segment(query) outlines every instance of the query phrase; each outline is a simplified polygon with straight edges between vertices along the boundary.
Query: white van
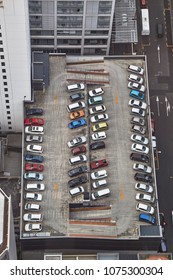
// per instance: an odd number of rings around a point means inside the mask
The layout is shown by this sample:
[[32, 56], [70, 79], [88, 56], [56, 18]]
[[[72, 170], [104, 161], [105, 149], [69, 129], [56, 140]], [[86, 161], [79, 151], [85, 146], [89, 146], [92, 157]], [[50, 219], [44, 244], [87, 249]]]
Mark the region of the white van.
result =
[[41, 191], [45, 190], [45, 185], [43, 184], [28, 184], [25, 186], [25, 190], [28, 191]]
[[79, 102], [73, 103], [69, 105], [67, 105], [67, 111], [70, 112], [76, 111], [81, 109], [85, 108], [85, 103], [81, 101]]
[[68, 91], [69, 91], [72, 92], [70, 91], [80, 90], [84, 90], [85, 87], [83, 83], [79, 83], [77, 84], [68, 85], [67, 87]]
[[109, 188], [105, 188], [107, 189], [100, 190], [96, 192], [92, 193], [91, 198], [92, 196], [92, 200], [95, 200], [100, 199], [106, 197], [110, 195], [110, 189]]

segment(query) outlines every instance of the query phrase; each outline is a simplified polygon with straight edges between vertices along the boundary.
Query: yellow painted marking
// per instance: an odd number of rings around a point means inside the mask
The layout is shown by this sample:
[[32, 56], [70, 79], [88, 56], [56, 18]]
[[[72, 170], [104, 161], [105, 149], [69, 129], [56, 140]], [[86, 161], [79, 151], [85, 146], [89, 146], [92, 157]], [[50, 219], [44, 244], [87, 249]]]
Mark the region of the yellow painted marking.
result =
[[57, 182], [54, 186], [54, 188], [57, 192], [59, 188], [59, 187], [58, 183]]
[[118, 96], [116, 95], [115, 99], [115, 103], [118, 104]]
[[54, 96], [54, 103], [57, 104], [58, 102], [58, 96]]
[[122, 191], [120, 191], [120, 200], [124, 200], [124, 192]]

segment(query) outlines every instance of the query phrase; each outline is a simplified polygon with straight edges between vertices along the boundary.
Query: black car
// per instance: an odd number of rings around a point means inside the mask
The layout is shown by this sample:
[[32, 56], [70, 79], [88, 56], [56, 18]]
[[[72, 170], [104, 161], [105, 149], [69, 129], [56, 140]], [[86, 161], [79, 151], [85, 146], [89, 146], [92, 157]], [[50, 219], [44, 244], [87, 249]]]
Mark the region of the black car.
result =
[[68, 175], [71, 177], [73, 177], [81, 174], [87, 172], [87, 166], [82, 165], [82, 166], [72, 169], [68, 171]]
[[99, 141], [95, 142], [91, 144], [90, 143], [90, 148], [91, 150], [95, 150], [105, 148], [105, 142], [103, 141]]
[[83, 93], [77, 93], [70, 95], [70, 98], [71, 102], [75, 102], [79, 100], [84, 99], [84, 97], [85, 97]]
[[148, 182], [151, 183], [153, 179], [151, 178], [153, 177], [147, 174], [140, 173], [136, 173], [134, 176], [135, 180], [144, 182]]
[[150, 161], [148, 156], [146, 155], [135, 153], [131, 153], [130, 155], [130, 159], [135, 161], [149, 163], [149, 161]]
[[87, 176], [81, 176], [79, 177], [78, 177], [74, 179], [68, 181], [68, 186], [70, 187], [74, 187], [87, 182]]
[[27, 108], [26, 113], [27, 116], [36, 115], [38, 116], [43, 115], [43, 109], [39, 108], [30, 108], [32, 109], [28, 109]]
[[26, 154], [25, 159], [25, 161], [30, 162], [38, 163], [42, 163], [44, 161], [44, 157], [39, 155]]

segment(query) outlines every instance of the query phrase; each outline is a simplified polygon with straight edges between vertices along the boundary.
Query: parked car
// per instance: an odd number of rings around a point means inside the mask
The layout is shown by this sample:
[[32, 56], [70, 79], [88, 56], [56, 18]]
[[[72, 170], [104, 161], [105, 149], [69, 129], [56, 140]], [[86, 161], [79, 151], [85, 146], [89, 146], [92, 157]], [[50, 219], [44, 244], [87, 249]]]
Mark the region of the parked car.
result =
[[142, 92], [145, 92], [145, 86], [144, 85], [133, 82], [129, 82], [128, 84], [128, 88], [135, 89]]
[[159, 248], [159, 252], [164, 253], [168, 252], [167, 251], [167, 247], [166, 240], [164, 237], [161, 239], [160, 247]]
[[86, 147], [83, 145], [76, 147], [71, 150], [71, 151], [73, 155], [77, 155], [82, 153], [86, 153]]
[[86, 155], [78, 155], [78, 156], [70, 158], [69, 161], [69, 162], [71, 165], [76, 164], [82, 163], [87, 161], [87, 159]]
[[94, 161], [93, 160], [90, 164], [91, 169], [95, 169], [103, 167], [108, 166], [108, 163], [106, 159], [101, 159], [103, 160]]
[[129, 102], [129, 106], [140, 108], [144, 110], [148, 109], [147, 108], [147, 104], [146, 103], [139, 100], [134, 99], [130, 99]]
[[68, 171], [68, 175], [71, 177], [77, 176], [83, 173], [87, 172], [87, 166], [82, 165], [82, 166], [77, 167], [72, 169]]
[[27, 213], [23, 215], [23, 220], [26, 221], [37, 222], [41, 222], [43, 219], [43, 215], [39, 213], [35, 214], [37, 213]]
[[84, 120], [86, 119], [81, 118], [77, 120], [75, 120], [73, 121], [68, 124], [68, 127], [71, 129], [73, 129], [81, 127], [87, 125], [86, 121]]
[[105, 139], [107, 136], [106, 137], [106, 132], [102, 131], [100, 132], [96, 132], [91, 135], [92, 139], [92, 140], [96, 141], [97, 140]]
[[44, 191], [45, 189], [45, 184], [39, 183], [28, 183], [27, 185], [26, 183], [25, 190], [28, 191]]
[[35, 126], [40, 126], [44, 125], [44, 119], [42, 118], [27, 118], [24, 120], [24, 124], [28, 126], [32, 125]]
[[144, 118], [136, 117], [132, 117], [130, 122], [132, 123], [130, 124], [134, 124], [144, 126], [145, 124], [145, 119]]
[[102, 179], [102, 180], [95, 181], [92, 183], [92, 187], [95, 189], [99, 188], [104, 187], [108, 184], [107, 183], [106, 179]]
[[92, 126], [92, 131], [94, 132], [106, 130], [108, 129], [108, 125], [107, 122], [101, 122], [99, 123], [98, 123]]
[[156, 218], [149, 214], [144, 213], [140, 213], [142, 214], [139, 214], [139, 221], [141, 221], [154, 225], [156, 224]]
[[94, 96], [96, 97], [91, 97], [88, 99], [88, 103], [91, 107], [93, 105], [102, 104], [103, 103], [103, 99], [102, 96]]
[[130, 97], [141, 100], [144, 100], [145, 99], [145, 95], [141, 92], [134, 89], [131, 90], [129, 96], [130, 94]]
[[141, 154], [137, 153], [131, 153], [130, 155], [130, 159], [135, 161], [149, 163], [150, 160], [148, 156], [146, 155]]
[[25, 226], [25, 230], [26, 232], [35, 231], [33, 232], [37, 231], [41, 231], [42, 229], [42, 224], [40, 223], [27, 223]]
[[106, 109], [105, 105], [97, 105], [97, 106], [89, 108], [89, 113], [92, 114], [101, 113], [106, 111]]
[[98, 171], [92, 172], [91, 174], [91, 178], [92, 180], [101, 179], [107, 177], [107, 171], [105, 170], [100, 170]]
[[133, 107], [131, 109], [131, 114], [134, 115], [141, 117], [145, 117], [146, 113], [145, 111], [139, 108]]
[[70, 100], [71, 102], [75, 102], [81, 100], [85, 98], [85, 95], [82, 93], [75, 93], [71, 95], [70, 96]]
[[87, 176], [83, 175], [81, 176], [80, 176], [76, 178], [72, 179], [68, 181], [68, 185], [71, 189], [72, 188], [79, 185], [86, 183], [88, 179], [87, 180]]
[[156, 136], [152, 136], [152, 146], [153, 150], [156, 149], [157, 145], [156, 140]]
[[44, 165], [42, 164], [26, 163], [25, 166], [25, 170], [28, 171], [36, 171], [40, 172], [43, 171], [44, 167]]
[[151, 183], [153, 180], [152, 176], [151, 176], [147, 174], [139, 173], [135, 173], [134, 177], [135, 179], [135, 180], [144, 182]]
[[90, 148], [91, 150], [95, 150], [105, 148], [105, 145], [104, 141], [97, 141], [99, 142], [92, 143], [90, 144]]
[[153, 213], [154, 215], [154, 207], [151, 206], [151, 205], [143, 203], [137, 203], [136, 207], [136, 211], [137, 210], [141, 212], [147, 213], [152, 215]]
[[31, 144], [26, 146], [26, 151], [32, 152], [35, 153], [43, 153], [43, 149], [41, 145], [37, 145]]
[[44, 161], [44, 157], [39, 155], [26, 154], [25, 159], [25, 161], [37, 163], [42, 163]]
[[110, 189], [108, 188], [100, 190], [98, 190], [98, 191], [91, 194], [92, 201], [93, 200], [95, 200], [107, 197], [110, 195]]
[[84, 84], [82, 83], [78, 83], [76, 84], [72, 84], [67, 86], [67, 90], [70, 91], [80, 90], [84, 90], [85, 88]]
[[42, 143], [43, 141], [43, 136], [37, 135], [27, 135], [25, 140], [27, 141], [25, 142], [29, 142]]
[[69, 116], [71, 120], [74, 120], [85, 116], [85, 111], [83, 110], [78, 110], [80, 111], [76, 111], [69, 114], [71, 115]]
[[154, 190], [152, 186], [147, 184], [137, 183], [135, 185], [135, 189], [141, 191], [148, 193], [151, 193], [149, 194], [153, 193]]
[[143, 145], [147, 145], [149, 142], [148, 138], [145, 137], [141, 135], [136, 134], [132, 134], [131, 136], [131, 140], [138, 143]]
[[150, 173], [152, 172], [152, 168], [150, 166], [137, 163], [134, 163], [133, 168], [133, 169], [141, 172]]
[[86, 142], [86, 137], [84, 136], [79, 136], [69, 141], [67, 144], [69, 148], [74, 147], [78, 145], [82, 144]]
[[38, 201], [42, 201], [43, 196], [41, 195], [43, 194], [35, 193], [25, 193], [24, 196], [25, 199], [28, 200]]
[[43, 174], [38, 172], [37, 173], [35, 172], [27, 172], [25, 173], [24, 174], [24, 179], [29, 180], [37, 180], [42, 181], [43, 179]]
[[26, 114], [27, 116], [32, 115], [39, 115], [37, 116], [42, 115], [43, 115], [44, 111], [43, 113], [43, 109], [39, 108], [29, 108], [31, 109], [26, 109]]
[[143, 75], [144, 73], [144, 69], [142, 67], [135, 65], [129, 65], [128, 67], [128, 71], [133, 72], [137, 74]]
[[149, 148], [143, 145], [139, 144], [133, 143], [131, 147], [131, 148], [133, 151], [145, 154], [148, 154], [149, 152]]
[[40, 211], [41, 207], [39, 204], [31, 203], [26, 203], [24, 207], [24, 210], [27, 211], [32, 211], [37, 212], [35, 211]]
[[70, 112], [78, 111], [85, 108], [85, 103], [82, 101], [77, 101], [79, 102], [72, 103], [68, 105], [67, 106], [67, 111]]
[[40, 135], [44, 134], [44, 128], [41, 126], [26, 126], [25, 129], [25, 133], [30, 134], [42, 134]]
[[155, 199], [156, 198], [152, 195], [148, 194], [143, 193], [145, 194], [141, 193], [137, 193], [136, 196], [136, 200], [147, 202], [152, 203], [154, 203]]
[[130, 74], [128, 77], [128, 80], [132, 82], [137, 82], [135, 83], [143, 84], [144, 81], [143, 78], [134, 74]]
[[101, 88], [97, 88], [93, 90], [90, 90], [89, 92], [89, 96], [92, 97], [102, 95], [104, 92], [105, 91]]
[[108, 120], [108, 114], [100, 114], [92, 116], [90, 120], [91, 120], [92, 123], [96, 122], [105, 121], [103, 120]]
[[77, 187], [70, 189], [69, 193], [72, 197], [75, 196], [79, 195], [83, 193], [84, 193], [84, 188], [82, 186], [78, 186], [80, 187]]
[[135, 125], [133, 125], [131, 129], [132, 132], [137, 132], [138, 133], [145, 134], [146, 132], [146, 128], [141, 126]]

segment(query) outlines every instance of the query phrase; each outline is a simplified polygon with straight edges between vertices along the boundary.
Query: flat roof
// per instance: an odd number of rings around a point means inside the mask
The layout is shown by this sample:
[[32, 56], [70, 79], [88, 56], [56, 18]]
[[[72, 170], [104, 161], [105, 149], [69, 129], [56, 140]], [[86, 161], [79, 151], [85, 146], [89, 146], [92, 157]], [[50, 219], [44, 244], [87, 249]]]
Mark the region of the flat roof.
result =
[[[43, 176], [46, 190], [42, 192], [43, 196], [43, 200], [39, 203], [41, 206], [41, 211], [44, 215], [42, 231], [37, 233], [28, 233], [24, 231], [24, 221], [22, 224], [22, 238], [39, 237], [71, 237], [124, 239], [139, 238], [139, 229], [140, 225], [145, 223], [139, 221], [139, 217], [140, 212], [136, 211], [136, 206], [137, 202], [135, 198], [136, 193], [134, 176], [135, 172], [132, 167], [134, 162], [130, 160], [131, 146], [130, 136], [132, 135], [130, 121], [132, 116], [128, 105], [130, 91], [127, 87], [127, 79], [129, 72], [126, 70], [129, 64], [141, 65], [145, 70], [144, 80], [147, 87], [147, 70], [144, 56], [110, 57], [101, 57], [96, 59], [84, 57], [72, 58], [73, 57], [57, 56], [54, 55], [49, 57], [50, 83], [45, 95], [37, 94], [35, 103], [29, 107], [42, 107], [44, 111], [44, 116], [45, 122], [44, 127], [45, 131], [43, 144], [44, 168]], [[111, 194], [109, 197], [95, 201], [91, 200], [86, 207], [83, 203], [83, 194], [72, 199], [69, 195], [68, 181], [71, 179], [67, 172], [74, 167], [70, 166], [68, 161], [72, 154], [67, 145], [68, 141], [76, 137], [85, 135], [87, 139], [86, 145], [87, 167], [88, 182], [83, 185], [86, 192], [89, 192], [90, 196], [93, 191], [92, 186], [90, 163], [92, 161], [107, 158], [109, 165], [105, 168], [108, 174], [107, 181]], [[103, 94], [104, 104], [107, 108], [106, 112], [109, 116], [108, 123], [109, 128], [106, 132], [107, 136], [105, 140], [106, 148], [101, 150], [93, 151], [89, 151], [89, 146], [91, 142], [92, 126], [90, 119], [88, 107], [88, 91], [98, 87], [102, 87], [105, 93]], [[85, 82], [85, 118], [87, 122], [87, 126], [76, 129], [69, 129], [68, 124], [70, 121], [66, 106], [70, 103], [69, 94], [67, 91], [67, 83]], [[147, 116], [151, 113], [149, 111], [146, 118], [147, 137], [151, 140], [151, 133], [150, 120]], [[152, 146], [150, 142], [149, 147], [150, 164], [154, 169], [153, 162]], [[25, 212], [24, 205], [27, 201], [22, 198], [22, 217]], [[155, 214], [157, 219], [157, 200], [154, 206], [156, 207]], [[25, 192], [24, 187], [27, 182], [25, 180], [23, 188], [22, 197]], [[148, 87], [145, 96], [148, 103]], [[153, 182], [155, 185], [155, 172], [153, 175]], [[155, 194], [157, 197], [157, 190], [154, 184]], [[25, 148], [28, 143], [25, 142]]]

